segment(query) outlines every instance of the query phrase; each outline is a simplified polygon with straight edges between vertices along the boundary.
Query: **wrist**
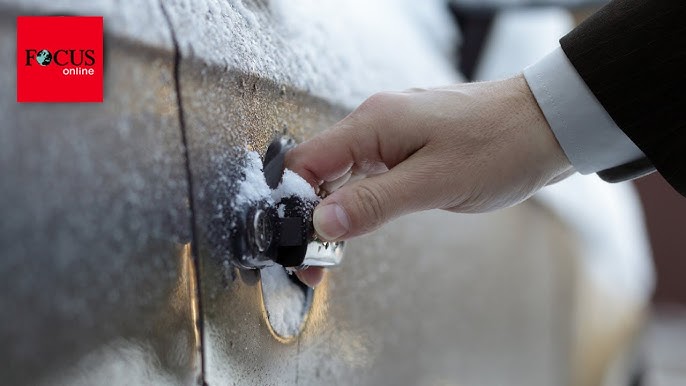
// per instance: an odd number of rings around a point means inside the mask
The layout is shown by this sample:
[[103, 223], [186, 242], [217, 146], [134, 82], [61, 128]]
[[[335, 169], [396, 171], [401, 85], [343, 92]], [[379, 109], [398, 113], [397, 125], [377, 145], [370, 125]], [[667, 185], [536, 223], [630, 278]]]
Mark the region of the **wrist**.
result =
[[548, 122], [532, 92], [523, 74], [519, 73], [516, 77], [507, 80], [512, 82], [512, 86], [518, 94], [516, 110], [523, 115], [523, 120], [520, 129], [525, 131], [530, 141], [530, 150], [535, 161], [541, 166], [542, 172], [547, 171], [552, 173], [557, 177], [570, 174], [574, 170], [572, 165], [554, 134]]

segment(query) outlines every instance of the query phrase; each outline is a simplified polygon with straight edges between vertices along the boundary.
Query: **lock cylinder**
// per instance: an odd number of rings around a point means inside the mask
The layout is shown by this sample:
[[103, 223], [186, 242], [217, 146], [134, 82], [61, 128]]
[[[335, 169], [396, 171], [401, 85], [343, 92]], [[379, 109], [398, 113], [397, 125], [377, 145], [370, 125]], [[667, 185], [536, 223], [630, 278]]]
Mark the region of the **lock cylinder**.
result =
[[275, 225], [278, 221], [278, 215], [275, 208], [265, 200], [253, 205], [245, 211], [241, 212], [239, 217], [234, 223], [234, 229], [232, 233], [232, 248], [236, 263], [243, 268], [261, 268], [274, 264], [271, 258], [275, 253], [276, 246], [274, 241], [276, 229]]

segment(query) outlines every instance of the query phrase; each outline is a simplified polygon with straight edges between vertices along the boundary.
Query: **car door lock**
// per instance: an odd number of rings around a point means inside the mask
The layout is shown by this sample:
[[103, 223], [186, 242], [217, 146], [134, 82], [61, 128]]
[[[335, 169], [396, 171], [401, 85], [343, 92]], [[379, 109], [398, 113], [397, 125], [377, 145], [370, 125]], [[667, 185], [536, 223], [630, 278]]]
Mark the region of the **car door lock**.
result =
[[[233, 247], [238, 265], [247, 268], [260, 268], [277, 263], [285, 267], [332, 266], [340, 264], [343, 250], [343, 242], [330, 243], [318, 240], [313, 227], [312, 216], [319, 199], [313, 192], [307, 195], [300, 194], [287, 184], [284, 177], [285, 174], [294, 173], [285, 169], [284, 160], [286, 152], [295, 145], [295, 141], [283, 136], [273, 141], [268, 148], [263, 163], [263, 172], [267, 186], [271, 191], [271, 199], [264, 199], [251, 204], [243, 214], [239, 216]], [[299, 177], [301, 185], [307, 183]]]

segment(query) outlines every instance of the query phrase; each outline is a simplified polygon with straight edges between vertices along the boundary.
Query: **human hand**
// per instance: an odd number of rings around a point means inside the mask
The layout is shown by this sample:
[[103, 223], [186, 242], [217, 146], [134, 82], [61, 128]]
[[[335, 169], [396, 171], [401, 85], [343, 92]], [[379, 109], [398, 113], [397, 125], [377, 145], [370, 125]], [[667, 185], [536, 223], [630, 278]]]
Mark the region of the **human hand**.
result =
[[[522, 75], [513, 78], [494, 82], [473, 83], [428, 89], [414, 89], [403, 92], [375, 94], [332, 128], [297, 146], [286, 155], [286, 166], [299, 174], [316, 188], [327, 190], [329, 194], [315, 209], [313, 220], [316, 233], [324, 240], [337, 241], [368, 233], [394, 218], [407, 213], [435, 208], [467, 213], [483, 212], [510, 206], [525, 200], [542, 187], [566, 177], [574, 171], [550, 129]], [[307, 269], [297, 273], [301, 280], [312, 287], [322, 279], [322, 269]]]

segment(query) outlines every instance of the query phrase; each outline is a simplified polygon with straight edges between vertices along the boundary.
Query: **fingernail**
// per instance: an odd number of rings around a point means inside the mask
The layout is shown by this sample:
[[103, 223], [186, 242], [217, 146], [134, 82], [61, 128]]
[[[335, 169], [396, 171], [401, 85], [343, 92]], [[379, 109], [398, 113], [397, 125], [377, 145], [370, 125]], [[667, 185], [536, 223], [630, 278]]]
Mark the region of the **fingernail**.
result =
[[311, 288], [315, 288], [319, 284], [320, 284], [323, 279], [324, 273], [323, 269], [319, 268], [308, 268], [303, 270], [297, 271], [296, 274], [300, 281], [306, 285]]
[[329, 204], [322, 207], [317, 207], [314, 212], [313, 219], [315, 230], [317, 234], [326, 240], [335, 240], [347, 233], [350, 227], [348, 217], [341, 205], [335, 204]]

